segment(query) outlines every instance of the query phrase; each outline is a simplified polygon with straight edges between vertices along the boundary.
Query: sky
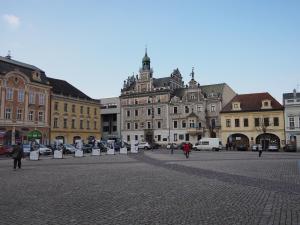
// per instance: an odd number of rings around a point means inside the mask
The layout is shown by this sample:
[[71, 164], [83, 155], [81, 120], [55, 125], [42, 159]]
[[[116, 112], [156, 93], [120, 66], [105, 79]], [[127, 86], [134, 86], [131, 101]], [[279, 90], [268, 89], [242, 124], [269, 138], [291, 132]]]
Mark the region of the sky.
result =
[[300, 92], [300, 1], [284, 0], [204, 0], [177, 0], [85, 0], [28, 0], [24, 1], [12, 0], [0, 0], [0, 55], [5, 57], [10, 49], [12, 59], [34, 65], [45, 71], [47, 76], [67, 81], [94, 99], [119, 96], [124, 80], [133, 74], [137, 74], [141, 66], [146, 46], [154, 73], [153, 78], [168, 77], [175, 68], [179, 68], [185, 82], [189, 81], [192, 68], [195, 67], [195, 78], [201, 85], [205, 85], [225, 82], [238, 94], [261, 92], [268, 92], [281, 102], [283, 93], [292, 92], [295, 87]]

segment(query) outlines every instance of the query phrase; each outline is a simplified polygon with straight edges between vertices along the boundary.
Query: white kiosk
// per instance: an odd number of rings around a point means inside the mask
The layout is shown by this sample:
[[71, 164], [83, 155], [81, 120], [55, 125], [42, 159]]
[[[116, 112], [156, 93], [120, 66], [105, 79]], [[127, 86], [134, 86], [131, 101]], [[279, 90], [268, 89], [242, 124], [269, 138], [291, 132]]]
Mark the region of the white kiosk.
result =
[[76, 140], [75, 145], [76, 150], [75, 151], [75, 157], [83, 157], [83, 152], [82, 147], [83, 145], [82, 140]]
[[55, 159], [62, 159], [63, 157], [63, 142], [60, 140], [55, 140], [55, 149], [53, 157]]
[[31, 146], [31, 148], [29, 158], [31, 160], [39, 160], [39, 145], [37, 141], [32, 141]]
[[92, 149], [92, 156], [100, 156], [101, 154], [100, 148], [98, 148], [98, 143], [96, 140]]
[[133, 140], [135, 141], [131, 141], [131, 153], [138, 153], [138, 141], [137, 141]]
[[120, 154], [127, 154], [127, 148], [123, 141], [122, 141], [120, 150]]
[[112, 140], [108, 140], [107, 143], [107, 153], [105, 154], [110, 155], [114, 155], [115, 154], [114, 143], [116, 141]]

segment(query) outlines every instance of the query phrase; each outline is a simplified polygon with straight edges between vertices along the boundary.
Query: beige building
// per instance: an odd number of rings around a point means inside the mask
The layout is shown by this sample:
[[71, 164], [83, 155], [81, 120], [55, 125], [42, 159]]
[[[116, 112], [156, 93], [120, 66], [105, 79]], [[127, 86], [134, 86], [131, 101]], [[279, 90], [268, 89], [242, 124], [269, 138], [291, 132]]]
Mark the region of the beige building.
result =
[[64, 143], [72, 144], [78, 139], [82, 139], [86, 143], [90, 140], [94, 138], [98, 141], [101, 137], [100, 127], [100, 104], [98, 100], [92, 99], [70, 84], [66, 81], [52, 78], [48, 78], [52, 87], [51, 102], [51, 144], [56, 140], [60, 140]]
[[250, 149], [251, 146], [255, 144], [261, 144], [266, 151], [270, 145], [280, 147], [285, 144], [284, 119], [284, 115], [283, 106], [268, 93], [254, 93], [252, 94], [248, 94], [238, 95], [235, 97], [225, 106], [221, 112], [221, 133], [222, 143], [228, 147], [232, 147], [234, 149], [243, 150]]

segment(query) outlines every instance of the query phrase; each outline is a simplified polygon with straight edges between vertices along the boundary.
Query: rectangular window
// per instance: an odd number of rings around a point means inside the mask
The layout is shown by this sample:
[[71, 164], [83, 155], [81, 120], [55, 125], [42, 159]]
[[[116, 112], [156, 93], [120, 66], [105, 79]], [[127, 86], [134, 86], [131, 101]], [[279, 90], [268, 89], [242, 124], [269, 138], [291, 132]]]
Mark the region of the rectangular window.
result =
[[83, 120], [81, 118], [80, 123], [80, 129], [83, 129]]
[[17, 112], [17, 120], [22, 120], [22, 109], [18, 109]]
[[18, 102], [24, 102], [24, 90], [19, 90], [18, 93]]
[[267, 127], [270, 125], [269, 122], [269, 118], [264, 118], [264, 126]]
[[151, 109], [146, 110], [148, 111], [148, 116], [152, 115], [151, 114]]
[[198, 105], [197, 107], [197, 111], [200, 112], [204, 111], [203, 110], [203, 106], [202, 105]]
[[244, 127], [248, 127], [249, 125], [248, 118], [244, 118]]
[[235, 119], [235, 127], [240, 127], [240, 120], [239, 119]]
[[161, 141], [161, 135], [157, 135], [157, 140], [160, 141]]
[[58, 109], [58, 102], [55, 102], [54, 105], [54, 110], [57, 111]]
[[138, 135], [135, 135], [135, 140], [138, 141]]
[[274, 126], [279, 126], [279, 118], [278, 117], [275, 117], [273, 118]]
[[161, 122], [159, 120], [157, 123], [157, 128], [160, 129], [161, 127]]
[[80, 114], [83, 114], [83, 106], [80, 106]]
[[54, 118], [54, 122], [53, 126], [54, 128], [58, 128], [58, 118]]
[[64, 112], [68, 112], [68, 104], [66, 103], [64, 103]]
[[72, 108], [72, 113], [75, 113], [76, 111], [75, 105], [73, 103]]
[[127, 135], [127, 141], [130, 142], [130, 135]]
[[174, 141], [178, 141], [177, 138], [178, 135], [175, 133], [174, 136]]
[[135, 123], [135, 129], [138, 129], [138, 123]]
[[28, 119], [29, 121], [33, 121], [33, 119], [34, 111], [29, 111], [28, 115]]
[[87, 112], [88, 116], [90, 113], [90, 109], [91, 108], [87, 107]]
[[87, 120], [87, 129], [90, 129], [90, 122], [91, 121]]
[[44, 112], [38, 112], [38, 121], [40, 122], [44, 122]]
[[157, 108], [157, 114], [160, 115], [161, 113], [161, 108]]
[[173, 121], [173, 128], [177, 128], [178, 126], [177, 121]]
[[45, 105], [45, 95], [41, 93], [39, 95], [39, 105]]
[[135, 110], [135, 116], [138, 116], [138, 110]]
[[151, 122], [147, 122], [147, 125], [148, 129], [151, 129]]
[[109, 132], [109, 126], [103, 126], [103, 132]]
[[179, 108], [175, 107], [173, 109], [174, 114], [177, 114], [178, 113], [178, 109]]
[[35, 96], [33, 92], [30, 92], [29, 95], [29, 104], [35, 104]]
[[215, 105], [211, 105], [211, 112], [215, 112]]
[[127, 123], [127, 129], [130, 130], [130, 123]]
[[11, 119], [11, 109], [10, 108], [6, 108], [5, 113], [5, 119], [9, 119], [7, 120]]
[[74, 128], [75, 130], [75, 121], [77, 120], [73, 119], [72, 120], [72, 126], [71, 124], [73, 130]]
[[227, 128], [231, 127], [231, 119], [226, 119], [226, 127], [229, 127]]
[[260, 123], [259, 118], [255, 118], [254, 120], [255, 124], [255, 127], [259, 127], [260, 125]]
[[130, 117], [130, 112], [131, 111], [127, 110], [127, 117]]
[[64, 119], [63, 122], [64, 120], [63, 124], [63, 128], [67, 128], [67, 119], [65, 117]]
[[97, 128], [97, 123], [98, 122], [94, 121], [94, 127], [95, 131]]
[[182, 121], [182, 128], [186, 128], [186, 121]]
[[182, 134], [179, 135], [179, 140], [184, 140], [184, 135]]
[[295, 128], [295, 124], [294, 117], [289, 117], [289, 125], [290, 129], [294, 129]]
[[185, 134], [185, 137], [186, 141], [189, 141], [189, 134]]
[[113, 126], [113, 132], [116, 132], [117, 130], [117, 126]]
[[11, 88], [6, 88], [6, 100], [13, 100], [13, 89]]

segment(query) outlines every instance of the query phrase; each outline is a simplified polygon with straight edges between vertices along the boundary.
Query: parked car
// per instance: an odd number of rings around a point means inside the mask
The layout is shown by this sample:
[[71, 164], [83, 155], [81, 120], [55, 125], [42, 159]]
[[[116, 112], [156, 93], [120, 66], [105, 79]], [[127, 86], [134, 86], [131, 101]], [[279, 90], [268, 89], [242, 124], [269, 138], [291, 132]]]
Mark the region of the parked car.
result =
[[290, 152], [296, 152], [296, 145], [290, 144], [286, 144], [286, 145], [283, 149], [285, 150], [283, 151]]
[[40, 155], [47, 155], [52, 154], [52, 149], [49, 148], [44, 145], [40, 144], [38, 150]]
[[219, 138], [203, 138], [193, 145], [193, 149], [196, 150], [211, 150], [218, 151], [222, 149], [222, 144]]
[[268, 147], [268, 151], [278, 151], [279, 149], [278, 145], [276, 144], [270, 144]]
[[31, 155], [30, 154], [31, 146], [28, 144], [23, 144], [23, 151], [25, 156]]
[[173, 145], [173, 149], [177, 149], [178, 147], [179, 146], [175, 143], [168, 143], [166, 147], [167, 149], [171, 149], [171, 145]]
[[149, 143], [147, 142], [140, 142], [138, 145], [138, 149], [151, 149], [151, 147]]
[[151, 144], [151, 147], [154, 149], [158, 149], [162, 146], [159, 144], [154, 142], [154, 143]]
[[240, 151], [247, 151], [248, 150], [248, 146], [244, 144], [238, 144], [236, 147], [237, 150]]
[[76, 149], [73, 145], [69, 144], [65, 144], [63, 145], [64, 147], [64, 153], [69, 154], [75, 153]]
[[84, 144], [82, 147], [83, 152], [86, 153], [91, 153], [92, 151], [92, 145], [88, 144]]
[[13, 146], [9, 145], [3, 145], [5, 146], [1, 146], [0, 149], [0, 155], [3, 155], [10, 156], [13, 150]]
[[254, 151], [262, 150], [262, 148], [261, 144], [254, 144], [253, 146], [252, 144], [251, 150]]

